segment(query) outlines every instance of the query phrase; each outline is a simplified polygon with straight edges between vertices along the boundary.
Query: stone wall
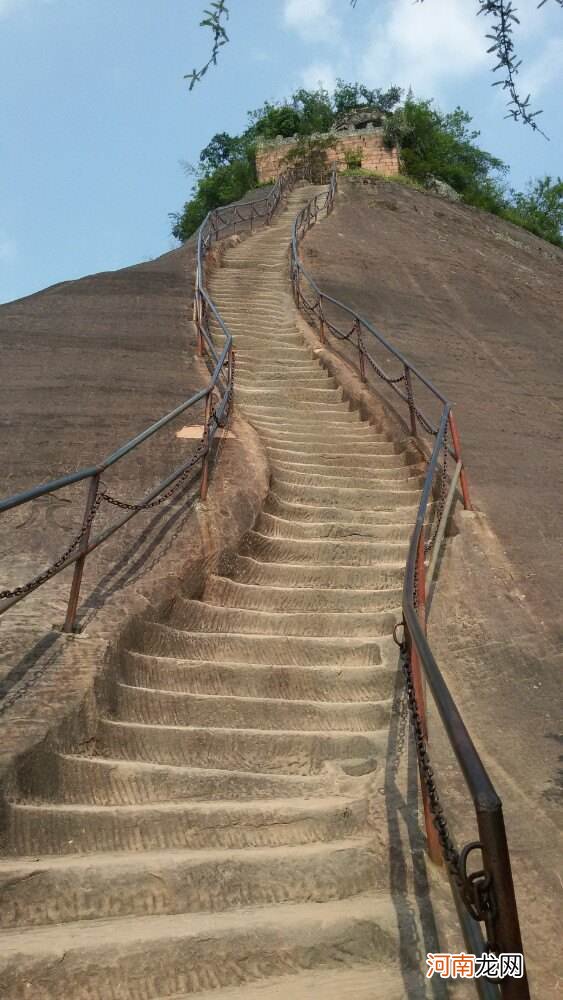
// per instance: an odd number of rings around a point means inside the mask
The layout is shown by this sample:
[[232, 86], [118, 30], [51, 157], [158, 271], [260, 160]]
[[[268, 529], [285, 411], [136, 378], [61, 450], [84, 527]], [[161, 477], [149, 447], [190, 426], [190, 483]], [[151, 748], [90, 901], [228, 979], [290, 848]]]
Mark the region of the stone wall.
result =
[[[327, 149], [327, 158], [329, 162], [336, 160], [339, 169], [346, 169], [346, 153], [359, 153], [361, 157], [361, 168], [385, 174], [399, 174], [399, 160], [396, 148], [390, 149], [386, 148], [383, 142], [383, 128], [372, 127], [359, 131], [334, 133], [334, 144]], [[297, 142], [296, 138], [280, 138], [275, 140], [259, 143], [256, 156], [258, 180], [264, 182], [274, 179], [286, 167], [286, 158]]]

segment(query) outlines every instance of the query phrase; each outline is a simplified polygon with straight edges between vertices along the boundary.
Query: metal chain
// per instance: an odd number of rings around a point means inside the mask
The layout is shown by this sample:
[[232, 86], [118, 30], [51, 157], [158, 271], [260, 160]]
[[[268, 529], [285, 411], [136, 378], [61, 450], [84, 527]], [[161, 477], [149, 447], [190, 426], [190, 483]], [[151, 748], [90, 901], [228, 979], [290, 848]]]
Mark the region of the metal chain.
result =
[[386, 375], [379, 367], [370, 354], [364, 349], [363, 351], [364, 355], [367, 359], [377, 375], [388, 384], [397, 384], [407, 380], [404, 374], [396, 378], [392, 378]]
[[[207, 454], [208, 446], [205, 436], [196, 449], [187, 466], [178, 479], [167, 491], [152, 501], [133, 503], [121, 500], [104, 491], [99, 496], [109, 504], [124, 510], [134, 510], [139, 511], [157, 508], [181, 489], [194, 466]], [[209, 424], [214, 423], [216, 427], [222, 426], [228, 417], [233, 392], [231, 384], [224, 398], [225, 402], [224, 412], [220, 420], [217, 415], [218, 404], [213, 410], [209, 419]]]
[[[105, 490], [100, 491], [79, 532], [73, 539], [67, 548], [50, 567], [27, 583], [17, 587], [0, 591], [0, 601], [25, 596], [46, 582], [56, 574], [73, 553], [91, 527], [102, 503], [105, 502], [122, 510], [135, 511], [149, 510], [158, 507], [176, 493], [181, 488], [192, 469], [205, 455], [207, 451], [207, 443], [203, 439], [192, 456], [188, 465], [176, 482], [167, 491], [151, 502], [130, 503], [113, 496]], [[217, 407], [214, 408], [210, 417], [210, 423], [214, 422], [218, 426], [224, 426], [229, 417], [233, 393], [232, 383], [225, 396], [225, 405], [221, 420], [217, 416]]]
[[82, 539], [90, 528], [93, 522], [102, 501], [102, 496], [98, 495], [96, 501], [85, 520], [81, 529], [61, 556], [47, 569], [42, 573], [27, 583], [10, 590], [4, 590], [0, 591], [0, 600], [4, 600], [16, 597], [22, 597], [32, 592], [55, 575], [64, 564], [80, 543]]
[[430, 758], [416, 699], [409, 654], [404, 641], [401, 645], [401, 664], [405, 679], [405, 685], [410, 716], [421, 777], [426, 787], [434, 825], [437, 830], [443, 856], [449, 871], [461, 894], [465, 899], [465, 884], [460, 865], [460, 856], [454, 844], [450, 834], [448, 825], [440, 799]]
[[440, 490], [432, 534], [430, 538], [425, 543], [425, 552], [429, 552], [432, 548], [436, 539], [445, 508], [448, 490], [447, 474], [448, 452], [447, 440], [448, 434], [448, 429], [446, 424], [443, 441], [444, 455], [443, 460]]

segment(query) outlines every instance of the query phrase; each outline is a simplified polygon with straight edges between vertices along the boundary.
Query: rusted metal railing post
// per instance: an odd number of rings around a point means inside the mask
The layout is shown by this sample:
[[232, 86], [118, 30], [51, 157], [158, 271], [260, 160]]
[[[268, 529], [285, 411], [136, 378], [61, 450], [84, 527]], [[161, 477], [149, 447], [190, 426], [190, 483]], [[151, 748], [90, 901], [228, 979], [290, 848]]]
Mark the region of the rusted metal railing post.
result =
[[197, 355], [202, 358], [204, 351], [202, 330], [203, 316], [203, 302], [201, 296], [196, 289], [196, 317], [197, 339]]
[[463, 464], [459, 434], [453, 411], [450, 411], [449, 418], [449, 424], [455, 457], [457, 461], [462, 461], [462, 465], [460, 473], [460, 482], [465, 510], [472, 510], [472, 506], [470, 498], [467, 478]]
[[[428, 849], [430, 858], [434, 864], [441, 865], [443, 861], [438, 832], [434, 824], [428, 792], [422, 770], [419, 766], [421, 792]], [[414, 643], [411, 648], [411, 669], [413, 685], [425, 742], [428, 743], [428, 732], [425, 689], [419, 655]], [[417, 551], [416, 594], [418, 618], [423, 629], [426, 633], [426, 579], [424, 531], [422, 528], [419, 538]]]
[[417, 435], [417, 421], [411, 375], [408, 365], [404, 365], [404, 375], [407, 394], [407, 399], [409, 408], [411, 431], [411, 435], [415, 438]]
[[366, 381], [365, 360], [363, 342], [361, 334], [361, 329], [360, 322], [357, 317], [354, 322], [353, 330], [355, 330], [357, 334], [357, 343], [359, 355], [359, 365], [361, 381], [365, 383]]
[[324, 346], [326, 339], [325, 321], [322, 300], [322, 295], [319, 295], [318, 301], [319, 305], [319, 331], [320, 343]]
[[210, 448], [209, 433], [209, 427], [212, 409], [212, 399], [213, 389], [208, 392], [206, 399], [203, 440], [206, 448], [205, 454], [203, 458], [201, 482], [200, 485], [200, 499], [205, 502], [208, 493], [209, 475]]
[[[491, 877], [496, 906], [496, 914], [493, 919], [493, 944], [497, 954], [523, 954], [523, 948], [509, 854], [503, 816], [501, 801], [494, 811], [477, 808], [477, 819], [484, 869]], [[507, 977], [502, 979], [500, 988], [503, 1000], [531, 1000], [525, 966], [523, 978]]]
[[74, 565], [74, 571], [65, 620], [62, 632], [69, 633], [73, 632], [74, 628], [82, 580], [91, 530], [91, 525], [97, 499], [100, 477], [98, 473], [91, 478], [86, 505], [82, 528], [83, 533], [79, 545], [80, 555]]

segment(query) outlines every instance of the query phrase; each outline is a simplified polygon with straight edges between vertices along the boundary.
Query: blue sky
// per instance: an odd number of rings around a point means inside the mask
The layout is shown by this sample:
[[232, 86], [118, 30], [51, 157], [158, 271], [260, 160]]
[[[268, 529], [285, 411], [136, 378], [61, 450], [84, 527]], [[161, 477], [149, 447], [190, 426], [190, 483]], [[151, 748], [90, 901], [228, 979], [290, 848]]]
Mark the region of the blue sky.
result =
[[413, 87], [419, 96], [435, 96], [445, 110], [459, 103], [473, 113], [484, 147], [510, 163], [512, 184], [523, 187], [530, 176], [563, 173], [563, 11], [551, 0], [538, 12], [535, 0], [516, 0], [522, 17], [518, 46], [523, 59], [522, 87], [532, 92], [551, 142], [503, 119], [504, 99], [499, 88], [490, 89], [489, 64], [483, 50], [484, 19], [475, 17], [473, 0], [429, 0], [414, 6], [411, 0], [359, 0], [354, 12], [346, 0], [231, 0], [230, 44], [222, 53], [220, 65], [190, 94], [182, 75], [201, 63], [209, 41], [197, 26], [204, 0], [0, 0], [0, 303], [25, 295], [55, 282], [146, 260], [174, 247], [167, 214], [181, 207], [190, 189], [180, 161], [196, 161], [200, 149], [216, 131], [237, 131], [245, 124], [246, 112], [265, 101], [279, 99], [300, 85], [330, 84], [339, 76], [385, 87], [392, 83]]

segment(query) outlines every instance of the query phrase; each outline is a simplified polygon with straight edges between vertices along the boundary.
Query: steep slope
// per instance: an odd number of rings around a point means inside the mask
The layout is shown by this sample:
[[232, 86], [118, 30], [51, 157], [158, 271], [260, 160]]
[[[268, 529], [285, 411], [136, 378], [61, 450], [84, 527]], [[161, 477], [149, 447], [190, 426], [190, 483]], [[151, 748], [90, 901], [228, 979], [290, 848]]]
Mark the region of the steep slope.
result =
[[178, 596], [165, 621], [145, 623], [123, 657], [111, 716], [100, 718], [96, 746], [50, 754], [48, 788], [44, 782], [45, 768], [28, 772], [9, 808], [9, 855], [0, 865], [4, 894], [1, 981], [5, 999], [152, 1000], [179, 994], [233, 998], [322, 996], [390, 999], [425, 997], [423, 947], [430, 940], [413, 907], [412, 872], [406, 869], [401, 893], [392, 891], [393, 846], [389, 844], [383, 799], [375, 786], [383, 786], [397, 659], [391, 633], [398, 616], [404, 557], [422, 480], [406, 441], [393, 439], [388, 427], [365, 424], [343, 399], [339, 385], [322, 371], [299, 336], [287, 275], [287, 246], [294, 213], [313, 191], [299, 187], [275, 225], [227, 252], [223, 268], [214, 273], [212, 293], [237, 343], [237, 401], [264, 439], [273, 467], [271, 490], [259, 522], [221, 575], [210, 575], [200, 601]]

